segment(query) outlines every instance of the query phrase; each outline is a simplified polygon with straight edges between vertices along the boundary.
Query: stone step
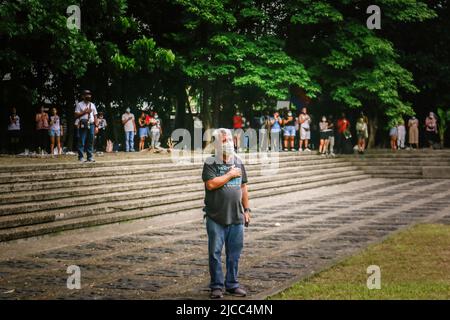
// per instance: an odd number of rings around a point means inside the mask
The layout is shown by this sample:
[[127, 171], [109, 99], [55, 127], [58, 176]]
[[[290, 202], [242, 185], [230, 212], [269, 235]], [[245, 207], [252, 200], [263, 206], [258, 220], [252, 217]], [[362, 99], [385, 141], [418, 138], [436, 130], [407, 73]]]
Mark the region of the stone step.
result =
[[[419, 153], [409, 152], [405, 153], [402, 152], [398, 153], [377, 153], [373, 154], [369, 153], [365, 153], [362, 157], [373, 159], [379, 159], [383, 158], [390, 159], [437, 159], [442, 158], [446, 159], [450, 158], [450, 153]], [[353, 154], [351, 155], [340, 155], [340, 157], [349, 158], [357, 156], [361, 156], [357, 154]]]
[[[156, 208], [149, 207], [143, 209], [124, 211], [120, 211], [109, 214], [75, 218], [73, 219], [56, 221], [12, 228], [4, 229], [0, 229], [0, 241], [5, 241], [42, 235], [66, 230], [82, 228], [105, 224], [121, 222], [134, 219], [138, 219], [168, 213], [167, 208], [162, 209], [160, 213]], [[352, 176], [336, 177], [333, 179], [320, 179], [308, 182], [304, 182], [301, 186], [294, 184], [273, 187], [256, 192], [253, 192], [249, 195], [253, 198], [269, 196], [297, 191], [299, 188], [306, 189], [317, 188], [323, 186], [350, 182], [356, 179], [368, 179], [368, 175], [358, 173]], [[178, 209], [172, 204], [172, 209], [181, 213], [185, 210], [199, 208], [203, 207], [203, 202], [199, 199], [195, 200], [191, 200], [179, 203]], [[202, 214], [199, 210], [199, 220], [201, 220]]]
[[[0, 216], [5, 215], [18, 214], [45, 210], [60, 209], [64, 208], [84, 206], [92, 204], [104, 203], [122, 201], [135, 199], [139, 199], [143, 197], [149, 197], [162, 196], [175, 193], [188, 192], [193, 188], [198, 188], [203, 187], [200, 175], [197, 178], [197, 183], [186, 185], [177, 186], [169, 188], [165, 187], [145, 189], [139, 188], [136, 190], [126, 192], [122, 192], [116, 189], [116, 192], [104, 194], [103, 196], [93, 195], [66, 198], [62, 199], [37, 201], [16, 204], [0, 205]], [[271, 176], [269, 180], [267, 176], [262, 176], [261, 183], [272, 183], [283, 182], [287, 179], [285, 177], [291, 178], [294, 173], [290, 173], [287, 175], [279, 175]], [[348, 167], [346, 171], [351, 170]]]
[[[81, 178], [78, 174], [73, 178], [68, 178], [57, 180], [46, 180], [42, 177], [36, 181], [29, 181], [24, 177], [20, 177], [22, 181], [0, 184], [0, 192], [7, 192], [33, 190], [56, 189], [80, 186], [88, 186], [121, 182], [125, 178], [129, 181], [143, 181], [154, 180], [156, 181], [172, 177], [179, 177], [180, 173], [194, 175], [202, 168], [202, 164], [185, 166], [172, 165], [171, 170], [153, 168], [150, 170], [138, 170], [128, 174], [122, 175], [124, 170], [119, 171], [117, 175], [115, 172], [108, 172], [107, 174], [99, 173], [92, 174], [87, 178]], [[290, 161], [279, 161], [279, 168], [290, 167], [295, 167], [300, 168], [310, 166], [318, 166], [332, 163], [336, 164], [345, 163], [349, 163], [343, 159], [334, 158], [315, 160], [302, 159], [302, 156]], [[270, 163], [264, 164], [247, 164], [246, 166], [249, 171], [255, 169], [260, 169], [262, 165], [270, 165]]]
[[410, 160], [394, 161], [389, 161], [376, 159], [372, 160], [350, 160], [351, 163], [362, 166], [371, 166], [375, 165], [378, 166], [408, 166], [412, 167], [433, 166], [450, 166], [450, 160], [442, 160], [438, 161], [432, 160], [426, 160], [414, 161]]
[[[133, 176], [126, 179], [125, 183], [123, 179], [116, 183], [108, 182], [92, 186], [91, 185], [76, 187], [68, 187], [63, 185], [57, 189], [37, 191], [29, 191], [0, 194], [0, 205], [19, 203], [23, 203], [31, 201], [42, 201], [99, 194], [110, 193], [118, 190], [125, 191], [160, 188], [164, 187], [168, 188], [174, 186], [184, 185], [187, 190], [189, 190], [187, 185], [198, 182], [201, 175], [201, 169], [197, 169], [188, 176], [182, 175], [176, 176], [176, 179], [167, 179], [170, 177], [163, 177], [166, 179], [156, 180], [152, 179], [153, 177], [146, 175], [146, 177], [137, 176], [138, 181], [133, 181]], [[351, 170], [352, 166], [344, 162], [332, 163], [295, 167], [282, 167], [277, 170], [277, 178], [283, 177], [287, 179], [294, 175], [309, 176], [323, 172], [341, 172], [345, 170]], [[252, 177], [252, 183], [258, 183], [267, 180], [267, 177], [261, 169], [250, 169], [247, 174]]]
[[[204, 188], [203, 183], [196, 183], [190, 192], [177, 192], [175, 196], [171, 193], [155, 196], [140, 197], [134, 200], [127, 199], [123, 200], [118, 200], [106, 205], [99, 203], [88, 205], [58, 209], [52, 208], [48, 210], [28, 213], [0, 216], [0, 228], [5, 228], [20, 225], [25, 223], [29, 224], [57, 220], [74, 218], [83, 216], [108, 214], [120, 210], [124, 211], [135, 209], [140, 209], [159, 206], [174, 203], [179, 203], [196, 199], [202, 199], [204, 195]], [[308, 183], [324, 180], [331, 180], [345, 176], [350, 177], [361, 175], [360, 171], [352, 171], [348, 172], [342, 172], [319, 175], [313, 175], [309, 177], [303, 177], [291, 179], [289, 183], [298, 187]], [[250, 183], [249, 188], [252, 193], [274, 188], [286, 186], [286, 180], [279, 180], [277, 181], [271, 181], [263, 183]]]
[[[119, 166], [153, 165], [183, 163], [202, 163], [204, 158], [208, 156], [206, 155], [197, 154], [190, 157], [176, 157], [175, 163], [173, 159], [170, 155], [164, 156], [152, 156], [129, 159], [107, 160], [103, 160], [100, 156], [95, 163], [79, 163], [74, 156], [72, 161], [53, 163], [33, 163], [34, 159], [30, 159], [30, 162], [26, 164], [6, 165], [0, 167], [0, 178], [3, 172], [7, 174], [14, 172], [24, 172], [43, 171], [47, 170], [54, 171], [59, 171], [83, 169], [94, 167], [99, 168], [115, 168]], [[283, 158], [295, 156], [300, 156], [305, 158], [310, 157], [318, 157], [314, 152], [299, 155], [297, 152], [281, 152], [279, 153], [275, 153], [279, 158]], [[239, 156], [243, 158], [252, 156], [255, 157], [263, 156], [264, 154], [250, 153], [240, 153]], [[269, 157], [272, 153], [267, 153]]]
[[360, 169], [367, 173], [372, 175], [375, 174], [395, 174], [399, 175], [406, 174], [413, 174], [422, 175], [422, 168], [420, 167], [401, 167], [397, 168], [380, 166], [368, 166]]
[[[120, 175], [125, 176], [133, 174], [138, 174], [144, 172], [165, 172], [187, 170], [201, 166], [202, 162], [197, 163], [181, 164], [167, 163], [155, 165], [156, 164], [131, 165], [129, 166], [118, 165], [114, 167], [99, 167], [96, 163], [92, 164], [87, 164], [86, 167], [68, 170], [46, 170], [27, 172], [12, 172], [0, 174], [0, 184], [8, 184], [20, 182], [43, 181], [53, 181], [67, 179], [74, 179], [82, 177], [93, 177], [116, 176]], [[300, 156], [293, 154], [292, 155], [273, 158], [273, 161], [279, 161], [280, 163], [308, 161], [309, 160], [320, 160], [321, 156]], [[334, 159], [337, 161], [345, 161], [343, 160]]]
[[408, 174], [402, 173], [388, 173], [390, 174], [384, 173], [380, 173], [372, 174], [368, 173], [366, 174], [370, 174], [371, 177], [376, 178], [396, 179], [422, 179], [424, 175], [420, 174], [416, 174], [406, 173]]

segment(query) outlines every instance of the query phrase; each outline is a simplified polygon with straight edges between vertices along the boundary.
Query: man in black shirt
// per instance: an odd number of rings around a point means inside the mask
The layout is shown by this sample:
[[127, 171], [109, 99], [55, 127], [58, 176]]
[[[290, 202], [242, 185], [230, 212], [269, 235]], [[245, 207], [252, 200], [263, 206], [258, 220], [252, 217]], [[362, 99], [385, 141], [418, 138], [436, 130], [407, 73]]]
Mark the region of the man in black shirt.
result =
[[[202, 178], [205, 184], [205, 205], [206, 225], [208, 237], [208, 243], [211, 298], [222, 298], [224, 285], [227, 292], [236, 296], [245, 297], [246, 293], [239, 285], [237, 278], [239, 258], [243, 247], [244, 230], [243, 223], [247, 226], [250, 221], [250, 214], [247, 184], [247, 175], [244, 165], [234, 152], [233, 136], [228, 129], [217, 129], [214, 134], [215, 142], [215, 155], [206, 159], [203, 169]], [[225, 244], [227, 272], [225, 282], [222, 269], [221, 260], [222, 248]]]

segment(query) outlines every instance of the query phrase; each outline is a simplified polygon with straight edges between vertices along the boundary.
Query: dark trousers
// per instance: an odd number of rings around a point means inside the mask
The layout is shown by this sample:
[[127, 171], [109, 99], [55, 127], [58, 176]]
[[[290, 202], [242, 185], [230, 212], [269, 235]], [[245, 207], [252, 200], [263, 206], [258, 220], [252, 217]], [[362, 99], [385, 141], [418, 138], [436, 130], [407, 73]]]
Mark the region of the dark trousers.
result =
[[102, 129], [100, 129], [96, 137], [95, 148], [96, 150], [103, 151], [105, 150], [106, 138], [106, 130]]
[[344, 135], [343, 134], [338, 132], [336, 135], [336, 153], [340, 154], [344, 153], [345, 140], [346, 140]]
[[36, 145], [36, 149], [40, 148], [43, 150], [48, 151], [48, 146], [49, 138], [48, 129], [39, 129], [38, 131], [37, 129], [37, 133], [36, 137], [37, 141]]
[[12, 154], [17, 154], [19, 151], [20, 134], [20, 130], [8, 130], [9, 140], [9, 146], [8, 151]]
[[82, 128], [78, 129], [79, 134], [78, 141], [78, 157], [79, 159], [83, 159], [84, 155], [84, 150], [86, 150], [87, 155], [87, 159], [89, 160], [93, 159], [93, 150], [94, 132], [95, 126], [90, 124], [90, 128]]

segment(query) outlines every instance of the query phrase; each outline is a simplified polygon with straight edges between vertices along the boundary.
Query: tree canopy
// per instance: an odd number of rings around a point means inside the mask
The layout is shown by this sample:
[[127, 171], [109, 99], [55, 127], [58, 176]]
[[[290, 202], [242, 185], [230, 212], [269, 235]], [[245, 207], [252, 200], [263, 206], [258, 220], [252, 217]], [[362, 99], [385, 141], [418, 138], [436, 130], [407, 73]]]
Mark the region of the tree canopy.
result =
[[376, 3], [381, 8], [381, 30], [366, 27], [368, 1], [335, 0], [122, 0], [80, 1], [81, 17], [81, 30], [67, 28], [67, 7], [74, 3], [67, 0], [13, 0], [0, 3], [0, 79], [8, 75], [11, 80], [2, 82], [2, 106], [18, 104], [32, 108], [47, 99], [60, 106], [70, 116], [77, 93], [87, 87], [93, 90], [96, 102], [112, 115], [130, 106], [135, 110], [146, 100], [167, 115], [176, 112], [176, 127], [189, 126], [187, 115], [190, 97], [196, 99], [206, 126], [216, 126], [238, 107], [247, 115], [263, 108], [274, 107], [277, 100], [291, 99], [292, 88], [299, 88], [311, 101], [311, 108], [317, 106], [329, 113], [345, 110], [360, 109], [393, 122], [399, 118], [439, 106], [447, 107], [450, 101], [448, 86], [450, 78], [448, 26], [449, 9], [448, 1], [381, 0]]

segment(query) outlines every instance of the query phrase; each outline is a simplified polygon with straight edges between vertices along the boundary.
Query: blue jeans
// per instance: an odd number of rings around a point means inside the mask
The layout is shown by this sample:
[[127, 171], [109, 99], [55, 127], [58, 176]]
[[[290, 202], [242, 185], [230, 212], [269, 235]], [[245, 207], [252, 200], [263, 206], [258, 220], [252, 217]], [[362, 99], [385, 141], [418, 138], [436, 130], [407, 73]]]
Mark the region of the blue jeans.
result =
[[78, 131], [78, 157], [79, 159], [83, 159], [84, 151], [86, 148], [87, 157], [88, 161], [93, 159], [93, 147], [94, 133], [95, 125], [91, 124], [89, 129], [85, 128], [79, 128]]
[[210, 286], [211, 289], [218, 288], [222, 289], [224, 286], [224, 278], [222, 268], [221, 259], [222, 249], [225, 243], [226, 263], [226, 270], [225, 289], [233, 289], [239, 287], [237, 276], [238, 276], [238, 265], [241, 252], [243, 248], [244, 229], [243, 224], [231, 225], [225, 227], [218, 224], [208, 217], [206, 219], [206, 226], [208, 237], [209, 267], [210, 275], [211, 279]]
[[125, 140], [126, 152], [133, 151], [134, 151], [134, 131], [125, 131]]

